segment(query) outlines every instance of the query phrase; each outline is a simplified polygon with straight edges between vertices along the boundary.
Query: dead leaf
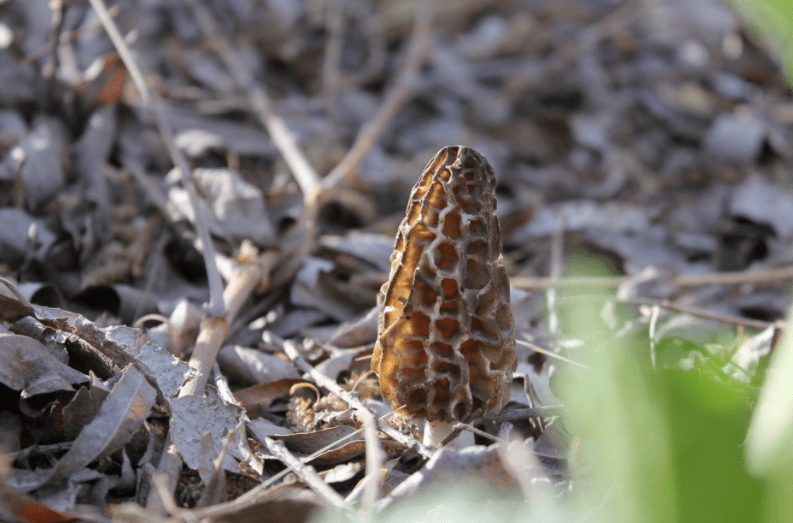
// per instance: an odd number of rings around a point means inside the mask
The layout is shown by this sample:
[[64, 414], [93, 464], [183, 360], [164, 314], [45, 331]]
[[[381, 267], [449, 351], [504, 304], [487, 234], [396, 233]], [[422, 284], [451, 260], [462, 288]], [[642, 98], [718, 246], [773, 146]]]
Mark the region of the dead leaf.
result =
[[205, 432], [210, 432], [212, 436], [214, 455], [219, 455], [229, 430], [237, 430], [237, 436], [223, 462], [223, 469], [233, 472], [240, 472], [239, 466], [232, 456], [238, 460], [248, 463], [254, 470], [261, 471], [262, 465], [259, 459], [254, 456], [245, 438], [245, 412], [241, 407], [224, 402], [212, 388], [208, 388], [205, 396], [184, 396], [170, 400], [171, 414], [171, 432], [174, 442], [187, 465], [194, 470], [198, 468], [201, 441]]
[[[309, 455], [323, 448], [333, 445], [356, 431], [352, 427], [344, 426], [339, 426], [311, 432], [298, 433], [282, 436], [273, 436], [274, 439], [283, 441], [287, 448], [292, 451], [307, 455]], [[345, 442], [358, 440], [363, 441], [363, 435], [360, 433], [352, 437], [345, 439]]]
[[287, 396], [294, 385], [304, 380], [297, 378], [287, 378], [258, 384], [250, 387], [238, 390], [233, 393], [235, 398], [245, 409], [251, 419], [256, 416], [260, 408], [266, 408], [277, 398]]
[[34, 339], [19, 335], [11, 334], [0, 334], [0, 382], [13, 390], [22, 391], [25, 398], [41, 394], [62, 390], [73, 391], [72, 385], [89, 381], [87, 376], [77, 371], [64, 364], [50, 354], [46, 347]]
[[156, 390], [149, 385], [144, 376], [133, 367], [128, 365], [122, 372], [122, 377], [115, 385], [94, 419], [84, 427], [66, 454], [59, 459], [55, 466], [38, 485], [25, 485], [24, 492], [70, 477], [92, 462], [110, 454], [126, 443], [142, 425], [149, 413], [156, 397]]
[[221, 348], [217, 360], [227, 377], [251, 383], [263, 383], [289, 379], [297, 379], [300, 375], [289, 360], [259, 350], [233, 345], [226, 345]]

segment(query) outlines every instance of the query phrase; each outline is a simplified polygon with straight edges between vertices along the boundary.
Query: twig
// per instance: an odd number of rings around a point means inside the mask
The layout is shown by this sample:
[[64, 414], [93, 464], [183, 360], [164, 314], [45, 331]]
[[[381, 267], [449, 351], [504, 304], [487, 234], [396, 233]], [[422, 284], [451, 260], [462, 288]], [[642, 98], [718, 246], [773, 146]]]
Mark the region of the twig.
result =
[[[531, 442], [523, 441], [514, 441], [497, 446], [497, 452], [505, 469], [519, 485], [524, 497], [529, 503], [528, 510], [526, 516], [528, 521], [534, 521], [543, 520], [547, 514], [558, 514], [563, 513], [561, 509], [553, 506], [556, 498], [545, 470], [538, 461], [537, 455], [531, 448]], [[542, 478], [546, 481], [536, 481]]]
[[271, 101], [264, 88], [255, 82], [248, 67], [243, 64], [225, 36], [219, 28], [212, 16], [202, 4], [196, 0], [186, 0], [192, 9], [200, 26], [207, 36], [208, 41], [225, 65], [238, 87], [247, 94], [249, 103], [257, 114], [296, 180], [305, 197], [317, 191], [319, 186], [319, 176], [298, 146], [284, 121], [273, 111]]
[[[370, 412], [357, 397], [340, 387], [337, 383], [320, 372], [306, 362], [299, 353], [296, 344], [290, 340], [284, 340], [283, 344], [285, 353], [301, 371], [306, 372], [313, 378], [318, 385], [327, 389], [349, 404], [353, 408], [362, 412]], [[433, 455], [433, 451], [427, 447], [387, 425], [384, 424], [380, 426], [380, 430], [396, 441], [410, 448], [416, 447], [421, 455], [428, 458]]]
[[149, 198], [151, 202], [159, 211], [162, 216], [166, 217], [173, 223], [177, 223], [180, 217], [173, 206], [169, 202], [167, 197], [163, 192], [160, 187], [146, 172], [142, 162], [138, 159], [129, 157], [125, 154], [122, 159], [122, 163], [131, 174], [135, 181]]
[[154, 113], [158, 129], [174, 165], [179, 168], [184, 177], [191, 203], [194, 209], [196, 230], [201, 242], [201, 250], [205, 263], [210, 293], [209, 312], [218, 317], [224, 315], [225, 307], [223, 300], [223, 284], [215, 263], [215, 254], [210, 235], [204, 207], [201, 203], [193, 179], [192, 172], [183, 154], [175, 145], [171, 128], [163, 113], [158, 99], [151, 93], [146, 84], [143, 75], [130, 50], [119, 31], [102, 0], [88, 0], [91, 4], [129, 73], [132, 80], [140, 94], [145, 107]]
[[543, 354], [547, 356], [588, 370], [595, 370], [588, 366], [562, 356], [552, 351], [539, 346], [533, 343], [516, 338], [515, 343], [531, 349], [536, 352]]
[[[553, 235], [551, 239], [550, 256], [550, 276], [552, 281], [558, 281], [561, 275], [563, 266], [564, 236], [564, 232], [566, 228], [566, 224], [563, 219], [562, 222]], [[546, 291], [546, 308], [548, 316], [548, 331], [552, 334], [557, 334], [559, 330], [560, 324], [559, 313], [557, 305], [557, 301], [558, 295], [554, 286], [550, 286]]]
[[699, 308], [691, 307], [677, 304], [668, 300], [657, 300], [636, 298], [634, 299], [625, 300], [626, 303], [632, 303], [667, 309], [721, 322], [723, 323], [746, 326], [761, 329], [765, 329], [776, 324], [773, 322], [769, 322], [720, 314]]
[[699, 275], [684, 275], [675, 277], [670, 280], [670, 284], [680, 287], [690, 287], [712, 285], [728, 285], [750, 283], [764, 283], [787, 279], [793, 279], [793, 266], [775, 269], [771, 269], [756, 271], [744, 271], [728, 272]]
[[416, 78], [429, 50], [432, 21], [430, 3], [422, 0], [414, 1], [416, 12], [415, 27], [408, 48], [408, 57], [393, 86], [373, 118], [362, 126], [351, 148], [345, 156], [339, 163], [322, 181], [323, 192], [336, 186], [344, 179], [352, 176], [368, 152], [379, 140], [398, 111], [411, 93], [416, 82]]
[[506, 444], [507, 442], [500, 438], [470, 425], [470, 424], [458, 422], [453, 425], [453, 433], [446, 439], [449, 440], [454, 439], [456, 433], [462, 431], [467, 431], [480, 436], [491, 440], [498, 443]]
[[53, 97], [55, 90], [55, 73], [58, 68], [59, 61], [58, 48], [58, 42], [65, 20], [64, 13], [67, 6], [61, 1], [50, 2], [52, 14], [51, 29], [48, 45], [47, 43], [49, 58], [46, 62], [42, 72], [42, 76], [46, 82], [46, 105], [52, 105]]
[[328, 33], [325, 45], [325, 50], [322, 67], [323, 97], [326, 111], [334, 121], [338, 112], [336, 101], [338, 94], [340, 82], [340, 65], [344, 40], [344, 0], [338, 0], [326, 3], [327, 14], [326, 29]]
[[153, 473], [151, 479], [155, 490], [160, 496], [163, 501], [163, 505], [170, 515], [182, 518], [188, 523], [198, 523], [198, 519], [193, 516], [189, 510], [182, 509], [176, 502], [169, 489], [168, 480], [165, 474], [159, 473]]
[[365, 484], [361, 501], [361, 506], [368, 519], [371, 521], [373, 514], [374, 506], [379, 496], [381, 473], [384, 461], [384, 454], [380, 445], [380, 441], [377, 435], [377, 421], [371, 413], [367, 412], [363, 412], [364, 424], [364, 435], [366, 443], [366, 476], [364, 480]]
[[[228, 502], [209, 507], [194, 510], [194, 515], [200, 518], [220, 518], [227, 515], [236, 513], [240, 508], [248, 505], [254, 502], [257, 497], [275, 483], [289, 473], [290, 469], [286, 468], [270, 477], [260, 484], [236, 499]], [[362, 428], [354, 431], [349, 434], [338, 439], [319, 449], [310, 455], [301, 458], [301, 462], [308, 463], [331, 448], [336, 446], [346, 440], [358, 435], [363, 429]], [[397, 411], [392, 411], [380, 417], [377, 421], [381, 421]]]
[[562, 414], [565, 409], [563, 406], [546, 406], [542, 407], [524, 408], [519, 409], [503, 410], [499, 413], [491, 417], [485, 418], [489, 421], [499, 422], [523, 420], [536, 417], [543, 417], [556, 416]]
[[[164, 448], [158, 464], [156, 473], [152, 473], [150, 477], [151, 481], [155, 483], [155, 488], [150, 489], [146, 503], [146, 507], [151, 513], [160, 515], [168, 511], [169, 502], [175, 489], [179, 473], [183, 465], [183, 461], [173, 441], [172, 433], [170, 430], [166, 436]], [[158, 480], [162, 485], [158, 485]], [[156, 481], [155, 477], [159, 477]]]
[[[522, 68], [506, 80], [504, 90], [510, 98], [524, 92], [539, 81], [546, 81], [550, 78], [565, 70], [579, 57], [600, 40], [621, 30], [632, 21], [642, 6], [642, 2], [625, 1], [581, 33], [579, 37], [572, 41], [566, 41], [556, 52], [554, 57], [540, 68]], [[532, 56], [532, 61], [537, 59]]]
[[314, 468], [302, 462], [290, 452], [286, 448], [283, 442], [274, 440], [269, 437], [265, 437], [265, 442], [269, 450], [315, 492], [329, 504], [343, 510], [349, 510], [343, 498], [324, 481], [316, 472]]
[[[740, 271], [693, 275], [682, 275], [673, 277], [663, 283], [678, 287], [695, 287], [713, 285], [757, 284], [789, 279], [793, 279], [793, 266], [783, 268], [754, 271]], [[617, 287], [624, 284], [648, 280], [628, 276], [612, 277], [599, 277], [565, 278], [556, 280], [552, 277], [533, 277], [515, 276], [510, 279], [512, 285], [523, 290], [542, 290], [551, 287], [584, 287], [588, 286], [603, 287]]]
[[509, 278], [511, 285], [522, 290], [533, 291], [544, 290], [554, 287], [616, 287], [629, 282], [638, 281], [638, 278], [634, 278], [629, 276], [611, 277], [580, 277], [568, 278], [538, 277], [514, 276]]
[[[189, 364], [198, 373], [179, 390], [179, 397], [201, 394], [206, 384], [220, 348], [227, 335], [228, 327], [242, 303], [248, 298], [262, 277], [256, 257], [256, 251], [251, 244], [243, 244], [237, 265], [229, 281], [224, 302], [229, 303], [230, 311], [222, 317], [205, 315], [200, 325], [198, 338]], [[172, 442], [172, 437], [169, 431], [165, 451], [160, 459], [159, 469], [166, 473], [169, 480], [168, 485], [172, 492], [183, 460]], [[151, 491], [146, 507], [155, 512], [161, 512], [163, 508], [163, 501], [156, 490]]]
[[8, 290], [13, 294], [18, 301], [28, 309], [32, 309], [32, 305], [29, 301], [21, 292], [14, 283], [4, 277], [0, 277], [0, 283], [3, 283]]
[[206, 315], [202, 320], [197, 341], [192, 355], [189, 361], [190, 366], [198, 371], [198, 375], [184, 386], [180, 392], [180, 397], [188, 395], [201, 394], [208, 379], [211, 370], [216, 361], [218, 352], [227, 335], [229, 326], [244, 302], [252, 295], [253, 291], [258, 285], [262, 277], [258, 259], [258, 251], [250, 242], [244, 242], [237, 258], [237, 263], [226, 287], [223, 298], [228, 305], [228, 313], [222, 317]]
[[412, 91], [415, 79], [427, 53], [432, 19], [427, 2], [416, 0], [416, 22], [405, 66], [401, 71], [393, 87], [371, 121], [362, 126], [351, 148], [342, 160], [331, 171], [314, 190], [308, 191], [304, 190], [304, 209], [299, 222], [295, 228], [303, 236], [296, 251], [286, 265], [280, 268], [273, 277], [273, 286], [280, 286], [293, 277], [314, 244], [317, 216], [321, 203], [331, 198], [341, 181], [354, 175], [359, 164], [385, 131], [398, 110]]
[[[101, 26], [101, 20], [91, 20], [72, 31], [65, 31], [61, 33], [58, 39], [58, 44], [61, 45], [72, 42], [82, 35], [95, 29]], [[34, 61], [44, 56], [50, 52], [51, 44], [47, 44], [24, 56], [20, 62], [24, 64]], [[110, 17], [115, 18], [120, 11], [120, 5], [117, 4], [107, 9]]]
[[656, 332], [657, 323], [660, 312], [660, 308], [657, 304], [652, 306], [649, 324], [649, 334], [650, 354], [652, 366], [655, 371], [656, 367], [656, 359], [657, 361], [656, 352], [657, 345]]

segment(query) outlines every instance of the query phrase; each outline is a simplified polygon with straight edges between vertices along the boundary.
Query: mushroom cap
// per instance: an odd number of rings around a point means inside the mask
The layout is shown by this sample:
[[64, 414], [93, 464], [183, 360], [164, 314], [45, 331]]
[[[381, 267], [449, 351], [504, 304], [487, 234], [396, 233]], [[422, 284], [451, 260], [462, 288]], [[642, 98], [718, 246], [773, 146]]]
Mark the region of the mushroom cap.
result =
[[440, 150], [428, 164], [412, 190], [405, 217], [398, 230], [389, 279], [380, 289], [384, 307], [379, 320], [378, 336], [372, 359], [372, 368], [379, 376], [382, 393], [396, 408], [403, 406], [412, 417], [444, 421], [468, 421], [498, 412], [509, 399], [512, 375], [517, 366], [509, 285], [502, 258], [499, 222], [495, 214], [495, 174], [485, 157], [465, 146], [449, 146]]

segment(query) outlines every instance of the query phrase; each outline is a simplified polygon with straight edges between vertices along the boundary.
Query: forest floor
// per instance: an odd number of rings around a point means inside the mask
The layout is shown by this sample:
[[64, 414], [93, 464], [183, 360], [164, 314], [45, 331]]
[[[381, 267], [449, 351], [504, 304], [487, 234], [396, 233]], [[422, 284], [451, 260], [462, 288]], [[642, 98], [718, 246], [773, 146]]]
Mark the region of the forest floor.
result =
[[[627, 332], [645, 339], [641, 358], [652, 369], [695, 370], [715, 381], [743, 383], [742, 408], [751, 411], [789, 306], [793, 259], [793, 98], [778, 60], [726, 5], [715, 0], [449, 0], [445, 1], [131, 0], [125, 2], [8, 0], [0, 3], [0, 288], [0, 483], [0, 519], [11, 521], [246, 521], [349, 517], [421, 519], [433, 502], [409, 513], [405, 500], [451, 478], [483, 477], [494, 490], [476, 511], [499, 502], [504, 521], [541, 493], [562, 506], [592, 479], [589, 439], [577, 430], [561, 377], [586, 382], [594, 364], [580, 347], [592, 347], [580, 304], [595, 312], [601, 348]], [[469, 425], [477, 444], [462, 451], [423, 446], [420, 423], [393, 414], [370, 365], [378, 330], [378, 292], [389, 276], [394, 239], [414, 184], [438, 149], [461, 144], [480, 152], [494, 168], [504, 264], [510, 279], [518, 363], [509, 402], [502, 413]]]

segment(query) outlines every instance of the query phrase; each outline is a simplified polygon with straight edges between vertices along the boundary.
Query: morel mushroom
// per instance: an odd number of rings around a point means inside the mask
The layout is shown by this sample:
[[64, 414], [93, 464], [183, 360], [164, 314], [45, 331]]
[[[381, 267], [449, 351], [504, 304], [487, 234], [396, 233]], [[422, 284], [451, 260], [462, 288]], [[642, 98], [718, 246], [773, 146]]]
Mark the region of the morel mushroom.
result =
[[384, 307], [380, 316], [377, 340], [372, 359], [372, 368], [379, 376], [382, 393], [396, 408], [403, 407], [413, 418], [426, 418], [424, 442], [435, 446], [448, 436], [455, 421], [467, 422], [498, 412], [509, 399], [513, 371], [517, 367], [509, 285], [502, 258], [499, 222], [495, 214], [495, 172], [484, 157], [466, 146], [450, 146], [441, 149], [428, 164], [412, 190], [405, 217], [398, 230], [389, 279], [380, 289]]

